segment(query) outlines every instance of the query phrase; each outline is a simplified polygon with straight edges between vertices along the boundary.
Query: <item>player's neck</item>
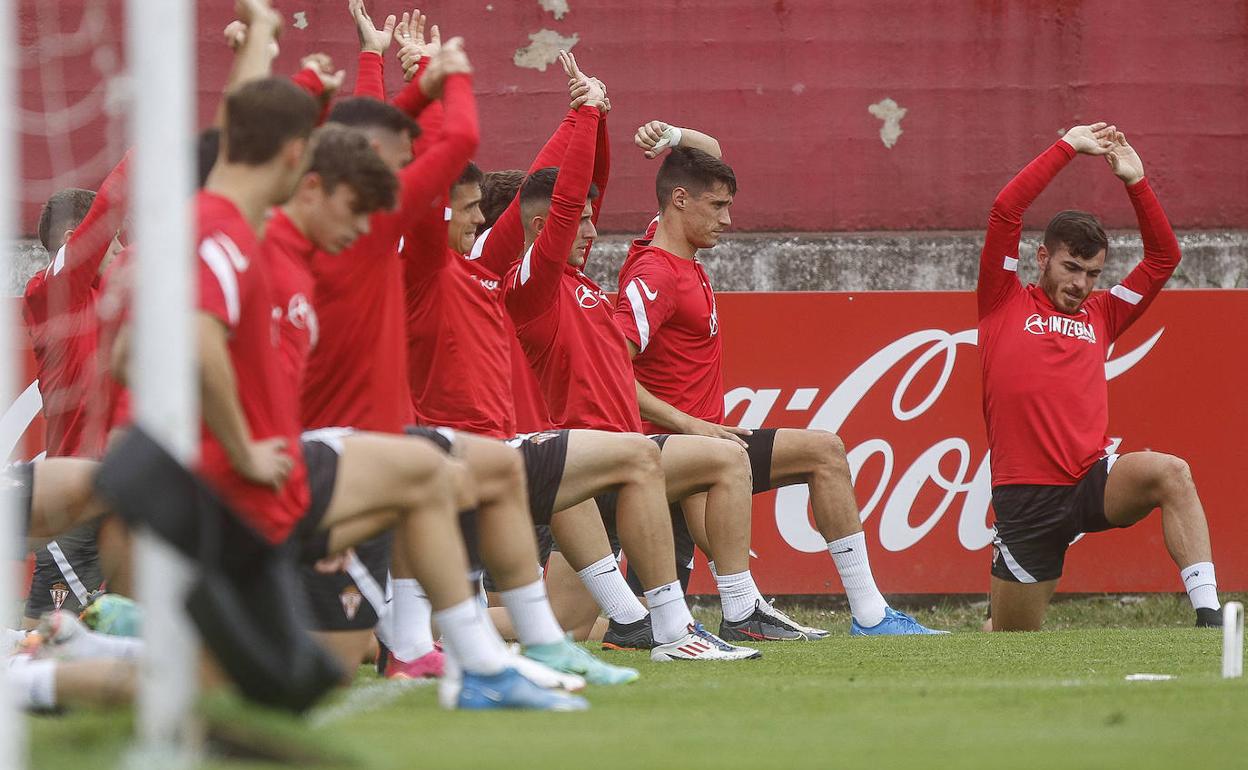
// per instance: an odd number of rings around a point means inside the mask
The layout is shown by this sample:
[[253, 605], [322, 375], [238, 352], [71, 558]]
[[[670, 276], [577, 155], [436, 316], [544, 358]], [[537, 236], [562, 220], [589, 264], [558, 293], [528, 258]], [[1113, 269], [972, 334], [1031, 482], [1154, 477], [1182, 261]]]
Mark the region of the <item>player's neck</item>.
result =
[[265, 169], [235, 164], [218, 163], [207, 180], [205, 190], [226, 198], [235, 204], [254, 230], [259, 233], [262, 229], [268, 211], [273, 204], [273, 189], [275, 185]]
[[669, 226], [661, 217], [654, 237], [651, 242], [652, 246], [661, 249], [681, 258], [691, 260], [696, 256], [698, 249], [690, 243], [686, 237], [675, 227]]

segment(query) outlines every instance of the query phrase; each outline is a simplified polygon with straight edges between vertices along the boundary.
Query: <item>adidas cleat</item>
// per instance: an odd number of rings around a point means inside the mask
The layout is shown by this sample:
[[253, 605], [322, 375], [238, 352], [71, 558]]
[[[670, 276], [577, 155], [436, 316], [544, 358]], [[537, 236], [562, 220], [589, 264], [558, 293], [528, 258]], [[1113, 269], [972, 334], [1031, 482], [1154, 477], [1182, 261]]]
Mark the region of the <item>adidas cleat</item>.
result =
[[905, 613], [886, 607], [884, 619], [878, 624], [868, 627], [861, 626], [856, 619], [851, 622], [850, 636], [901, 635], [941, 635], [950, 633], [946, 631], [926, 628], [913, 618]]
[[762, 652], [751, 648], [734, 646], [707, 631], [701, 624], [696, 622], [688, 626], [688, 635], [670, 643], [656, 645], [651, 652], [651, 659], [656, 662], [680, 661], [726, 661], [762, 658]]
[[807, 640], [807, 636], [793, 621], [770, 605], [757, 600], [753, 613], [739, 621], [722, 620], [719, 632], [721, 638], [728, 641], [790, 641]]
[[523, 650], [525, 656], [555, 670], [580, 676], [590, 683], [596, 685], [613, 685], [626, 684], [636, 681], [639, 677], [639, 672], [635, 669], [608, 664], [599, 660], [580, 646], [565, 638], [559, 642], [542, 645], [530, 645]]
[[621, 624], [611, 620], [602, 642], [602, 648], [606, 650], [650, 650], [656, 646], [653, 636], [651, 617], [648, 613], [643, 619], [630, 624]]
[[455, 706], [461, 710], [521, 709], [549, 711], [584, 711], [590, 706], [584, 698], [557, 690], [545, 689], [532, 682], [511, 667], [491, 676], [469, 673], [463, 674]]

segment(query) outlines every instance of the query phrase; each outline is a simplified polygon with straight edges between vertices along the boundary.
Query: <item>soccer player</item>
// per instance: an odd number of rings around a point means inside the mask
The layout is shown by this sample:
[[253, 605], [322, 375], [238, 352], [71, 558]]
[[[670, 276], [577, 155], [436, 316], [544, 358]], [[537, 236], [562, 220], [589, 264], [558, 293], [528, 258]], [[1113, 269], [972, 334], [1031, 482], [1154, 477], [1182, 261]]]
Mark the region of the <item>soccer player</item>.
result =
[[[501, 302], [500, 276], [480, 260], [466, 260], [479, 221], [480, 176], [462, 178], [450, 191], [450, 224], [433, 215], [424, 229], [407, 243], [407, 296], [413, 399], [420, 421], [496, 438], [514, 436], [511, 354], [516, 343]], [[623, 436], [594, 431], [545, 431], [515, 440], [524, 455], [532, 525], [550, 524], [553, 535], [606, 613], [635, 622], [647, 614], [627, 586], [615, 562], [601, 517], [591, 498], [606, 490], [619, 489], [619, 529], [647, 585], [675, 596], [679, 589], [669, 558], [671, 546], [656, 447], [641, 436]], [[690, 637], [694, 623], [682, 599], [657, 609], [656, 625], [673, 629], [673, 639]], [[757, 651], [730, 649], [695, 637], [689, 641], [710, 656], [754, 656]], [[594, 105], [580, 108], [590, 114], [588, 129], [591, 146], [597, 134], [597, 112], [603, 93], [597, 92]], [[604, 681], [629, 681], [613, 668], [596, 661]], [[505, 602], [509, 591], [497, 574], [492, 574]], [[527, 650], [546, 663], [543, 650]], [[537, 560], [536, 549], [527, 569], [532, 570]]]
[[[657, 174], [656, 189], [660, 212], [644, 238], [634, 242], [618, 276], [622, 301], [615, 307], [615, 319], [625, 336], [632, 358], [643, 430], [713, 436], [738, 442], [748, 451], [755, 493], [802, 482], [809, 485], [814, 518], [845, 587], [853, 618], [850, 631], [853, 635], [932, 634], [911, 617], [888, 606], [873, 578], [843, 443], [835, 434], [814, 430], [772, 429], [748, 430], [724, 425], [722, 346], [713, 286], [697, 257], [698, 250], [713, 247], [730, 223], [729, 209], [737, 190], [736, 174], [720, 157], [719, 143], [705, 134], [655, 121], [640, 127], [635, 140], [650, 158], [671, 147]], [[694, 531], [700, 548], [710, 545]], [[700, 500], [685, 504], [697, 508]]]
[[[468, 473], [427, 439], [328, 428], [303, 434], [303, 449], [309, 470], [311, 506], [298, 529], [305, 562], [341, 556], [348, 575], [332, 593], [318, 590], [328, 576], [306, 580], [320, 634], [352, 672], [361, 660], [360, 636], [367, 638], [382, 609], [380, 582], [385, 580], [389, 539], [374, 540], [379, 532], [394, 529], [394, 550], [403, 568], [426, 586], [448, 645], [467, 673], [459, 696], [458, 707], [518, 707], [567, 710], [585, 707], [582, 700], [542, 689], [511, 668], [505, 649], [495, 641], [465, 579], [469, 567], [456, 516]], [[312, 260], [339, 255], [372, 226], [378, 211], [386, 215], [396, 202], [398, 180], [372, 148], [366, 133], [331, 124], [316, 134], [309, 167], [292, 199], [269, 219], [263, 249], [272, 274], [273, 303], [280, 328], [282, 371], [291, 392], [297, 394], [309, 351], [318, 345], [321, 327], [313, 302]], [[360, 559], [346, 550], [362, 543], [381, 551]], [[484, 696], [486, 690], [502, 693], [501, 703]], [[370, 592], [368, 611], [363, 611], [364, 591]], [[379, 557], [381, 568], [364, 565]]]
[[[99, 193], [78, 189], [63, 190], [52, 196], [42, 210], [38, 228], [41, 242], [52, 258], [47, 268], [30, 279], [23, 297], [23, 317], [34, 351], [46, 425], [45, 445], [48, 457], [100, 456], [103, 446], [103, 415], [88, 409], [87, 398], [96, 359], [98, 281], [120, 248], [117, 235], [126, 216], [126, 161], [125, 157], [102, 183]], [[37, 551], [23, 625], [32, 629], [44, 613], [59, 608], [81, 612], [89, 594], [97, 590], [103, 581], [97, 545], [100, 519], [81, 529], [67, 532]]]
[[[477, 147], [477, 119], [471, 88], [471, 67], [458, 39], [449, 40], [430, 61], [425, 75], [408, 84], [395, 100], [418, 114], [439, 96], [445, 111], [442, 127], [413, 162], [413, 140], [419, 132], [410, 118], [391, 105], [358, 95], [371, 81], [379, 88], [381, 77], [367, 78], [369, 72], [379, 72], [388, 37], [356, 10], [362, 43], [357, 98], [338, 103], [329, 119], [362, 130], [400, 180], [400, 209], [372, 217], [369, 234], [340, 255], [317, 254], [313, 259], [316, 310], [320, 318], [321, 337], [311, 357], [302, 394], [303, 423], [308, 428], [346, 426], [388, 433], [399, 432], [413, 419], [407, 376], [402, 274], [398, 254], [401, 239], [411, 240], [413, 223], [434, 212], [444, 231], [443, 198]], [[467, 524], [477, 535], [482, 560], [509, 589], [507, 607], [531, 656], [535, 650], [551, 652], [543, 662], [568, 673], [610, 671], [564, 638], [533, 569], [537, 554], [526, 510], [520, 457], [499, 442], [474, 441], [456, 432], [449, 440], [456, 457], [468, 465], [480, 502]], [[384, 628], [399, 637], [384, 640], [394, 654], [390, 662], [398, 673], [409, 669], [410, 655], [432, 652], [424, 593], [414, 575], [403, 574], [401, 559], [394, 564], [392, 619]], [[424, 630], [415, 641], [410, 635], [423, 624]]]
[[[977, 293], [979, 342], [983, 369], [984, 411], [990, 450], [996, 532], [991, 573], [992, 630], [1039, 630], [1061, 574], [1067, 547], [1078, 534], [1134, 525], [1160, 506], [1165, 541], [1194, 607], [1197, 627], [1222, 625], [1208, 527], [1189, 466], [1179, 457], [1152, 451], [1109, 454], [1107, 384], [1104, 368], [1109, 346], [1146, 310], [1181, 260], [1179, 245], [1146, 175], [1139, 155], [1116, 128], [1103, 122], [1074, 127], [1015, 176], [994, 200], [980, 263]], [[1076, 154], [1102, 156], [1122, 183], [1137, 215], [1145, 256], [1123, 281], [1104, 292], [1093, 292], [1107, 258], [1108, 240], [1098, 220], [1089, 212], [1061, 211], [1048, 224], [1036, 256], [1040, 271], [1038, 283], [1022, 287], [1016, 276], [1024, 211]]]
[[[569, 133], [566, 120], [538, 160], [552, 156], [551, 146], [564, 145], [560, 169], [542, 168], [530, 173], [514, 206], [500, 217], [486, 252], [497, 252], [512, 226], [523, 226], [522, 258], [504, 280], [504, 297], [529, 363], [536, 373], [556, 427], [641, 432], [627, 347], [611, 319], [611, 304], [598, 286], [581, 271], [589, 244], [596, 235], [594, 225], [603, 191], [590, 183], [590, 172], [605, 188], [610, 160], [600, 136], [596, 152], [593, 122], [577, 111]], [[733, 442], [703, 437], [652, 436], [661, 447], [667, 499], [674, 500], [705, 491], [711, 501], [705, 526], [716, 547], [715, 558], [728, 567], [720, 583], [724, 617], [719, 636], [731, 640], [798, 639], [821, 636], [822, 632], [797, 626], [761, 599], [748, 570], [750, 495], [745, 452]], [[652, 635], [650, 617], [623, 625], [612, 618], [604, 642], [609, 648], [652, 648], [655, 659], [670, 660], [669, 642], [660, 631]], [[569, 55], [566, 65], [573, 80], [584, 78]], [[598, 498], [599, 508], [610, 510], [615, 499], [609, 495]], [[664, 597], [647, 590], [646, 597], [652, 608]]]

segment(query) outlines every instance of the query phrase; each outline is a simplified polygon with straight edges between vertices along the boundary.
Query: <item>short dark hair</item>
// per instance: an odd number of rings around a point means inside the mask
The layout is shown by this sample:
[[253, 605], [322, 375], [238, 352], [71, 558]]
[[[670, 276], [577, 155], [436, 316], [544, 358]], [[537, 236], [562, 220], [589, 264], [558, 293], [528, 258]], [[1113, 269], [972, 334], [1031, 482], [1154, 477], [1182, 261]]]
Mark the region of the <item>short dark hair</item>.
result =
[[457, 186], [467, 184], [475, 184], [479, 186], [484, 182], [484, 174], [478, 166], [473, 162], [469, 161], [464, 168], [454, 185]]
[[[555, 167], [547, 167], [532, 172], [522, 184], [519, 196], [522, 213], [537, 206], [544, 207], [549, 206], [557, 180], [559, 169]], [[598, 197], [599, 192], [595, 184], [591, 183], [588, 191], [587, 200], [593, 200]], [[525, 220], [529, 219], [526, 213]]]
[[369, 97], [353, 97], [337, 102], [329, 113], [328, 121], [356, 128], [379, 128], [397, 133], [407, 132], [413, 140], [420, 135], [420, 127], [412, 118], [394, 106]]
[[373, 148], [368, 138], [362, 131], [344, 126], [330, 124], [319, 128], [313, 135], [313, 145], [308, 173], [316, 173], [321, 177], [326, 193], [332, 193], [337, 186], [345, 184], [356, 193], [354, 209], [358, 214], [393, 208], [397, 199], [398, 179]]
[[656, 180], [656, 192], [659, 208], [664, 209], [670, 201], [673, 191], [678, 187], [685, 189], [696, 197], [719, 183], [726, 185], [730, 194], [735, 196], [738, 188], [734, 171], [728, 164], [710, 154], [694, 148], [676, 147], [669, 153], [661, 165]]
[[319, 105], [309, 94], [285, 78], [270, 77], [246, 83], [226, 95], [224, 138], [227, 162], [256, 166], [272, 161], [287, 143], [295, 139], [308, 137], [318, 122], [320, 111]]
[[485, 221], [479, 229], [483, 230], [491, 228], [506, 209], [516, 197], [526, 177], [525, 171], [518, 169], [487, 172], [482, 183], [482, 200], [480, 207]]
[[221, 132], [220, 128], [214, 126], [206, 129], [199, 134], [197, 141], [198, 187], [203, 188], [217, 160], [220, 148]]
[[1085, 259], [1094, 257], [1102, 250], [1108, 250], [1108, 239], [1104, 229], [1095, 216], [1087, 212], [1069, 210], [1060, 212], [1051, 219], [1045, 230], [1043, 242], [1050, 254], [1064, 244], [1071, 255]]
[[[38, 223], [38, 236], [44, 248], [50, 252], [53, 251], [53, 236], [58, 237], [66, 230], [76, 228], [86, 216], [97, 195], [94, 191], [78, 188], [70, 188], [56, 192], [51, 196], [42, 208]], [[56, 243], [57, 248], [62, 244]]]

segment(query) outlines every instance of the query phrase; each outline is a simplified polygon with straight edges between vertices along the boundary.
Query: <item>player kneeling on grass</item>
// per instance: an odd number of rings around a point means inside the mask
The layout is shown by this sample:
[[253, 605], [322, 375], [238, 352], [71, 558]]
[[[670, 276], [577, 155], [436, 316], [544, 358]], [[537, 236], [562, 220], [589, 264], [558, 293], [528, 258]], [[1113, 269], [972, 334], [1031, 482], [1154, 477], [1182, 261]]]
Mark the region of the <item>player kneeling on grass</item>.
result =
[[[1166, 547], [1177, 565], [1201, 626], [1221, 625], [1207, 523], [1188, 465], [1180, 458], [1157, 452], [1110, 453], [1106, 364], [1109, 346], [1146, 310], [1181, 259], [1178, 242], [1146, 177], [1140, 157], [1115, 127], [1099, 123], [1073, 128], [1011, 180], [994, 201], [981, 259], [977, 292], [985, 417], [989, 439], [996, 529], [992, 567], [990, 627], [994, 630], [1039, 630], [1062, 570], [1066, 548], [1079, 534], [1131, 526], [1160, 506]], [[1024, 211], [1077, 153], [1105, 157], [1112, 172], [1123, 182], [1138, 219], [1145, 257], [1124, 280], [1107, 291], [1093, 293], [1107, 256], [1108, 240], [1098, 220], [1088, 212], [1062, 211], [1049, 222], [1037, 254], [1039, 283], [1022, 287], [1016, 277]]]

